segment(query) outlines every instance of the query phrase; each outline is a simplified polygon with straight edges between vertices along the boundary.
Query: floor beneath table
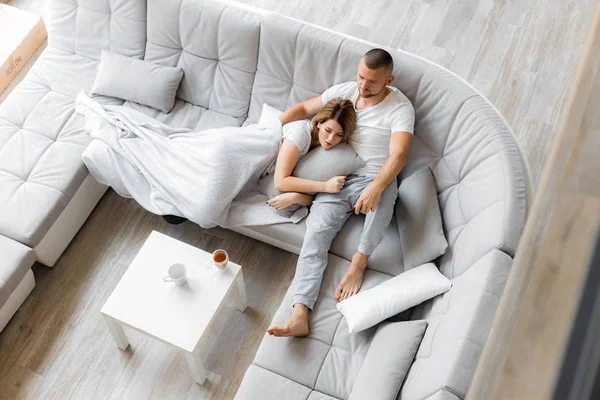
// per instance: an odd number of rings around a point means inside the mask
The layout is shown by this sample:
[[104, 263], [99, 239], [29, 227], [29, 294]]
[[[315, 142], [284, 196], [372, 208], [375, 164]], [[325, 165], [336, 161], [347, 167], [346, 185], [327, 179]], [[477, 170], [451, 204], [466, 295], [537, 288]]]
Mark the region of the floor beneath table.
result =
[[[233, 397], [271, 319], [291, 281], [297, 256], [223, 229], [204, 230], [189, 223], [174, 227], [109, 190], [53, 270], [34, 265], [37, 287], [0, 336], [0, 398], [61, 399], [71, 398], [118, 399], [227, 399]], [[583, 42], [595, 2], [591, 0], [557, 0], [551, 4], [540, 1], [448, 0], [425, 1], [419, 0], [372, 0], [366, 3], [347, 0], [324, 3], [318, 0], [246, 0], [247, 3], [423, 56], [443, 65], [471, 82], [497, 106], [513, 127], [524, 150], [537, 184]], [[217, 333], [208, 338], [205, 355], [205, 366], [210, 372], [207, 383], [202, 387], [193, 383], [184, 356], [167, 346], [127, 330], [132, 346], [127, 352], [118, 350], [100, 316], [100, 308], [153, 228], [208, 251], [221, 247], [230, 250], [231, 259], [244, 267], [249, 307], [243, 314], [234, 309], [221, 314], [215, 325]], [[42, 14], [44, 0], [0, 0]]]

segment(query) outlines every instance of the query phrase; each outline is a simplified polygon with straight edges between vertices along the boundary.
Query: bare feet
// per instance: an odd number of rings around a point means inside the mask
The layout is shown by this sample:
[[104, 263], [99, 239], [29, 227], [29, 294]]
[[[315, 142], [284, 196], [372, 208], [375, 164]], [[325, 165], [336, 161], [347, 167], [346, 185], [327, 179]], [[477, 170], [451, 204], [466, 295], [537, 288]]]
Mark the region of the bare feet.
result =
[[309, 309], [303, 304], [297, 302], [294, 306], [293, 311], [291, 316], [281, 327], [276, 325], [270, 327], [267, 331], [270, 335], [278, 337], [294, 336], [295, 337], [303, 337], [308, 336], [309, 332], [308, 319], [308, 313]]
[[359, 290], [362, 284], [368, 261], [368, 256], [364, 254], [357, 252], [352, 258], [351, 264], [348, 267], [347, 271], [335, 290], [334, 297], [339, 301], [344, 300], [356, 294]]

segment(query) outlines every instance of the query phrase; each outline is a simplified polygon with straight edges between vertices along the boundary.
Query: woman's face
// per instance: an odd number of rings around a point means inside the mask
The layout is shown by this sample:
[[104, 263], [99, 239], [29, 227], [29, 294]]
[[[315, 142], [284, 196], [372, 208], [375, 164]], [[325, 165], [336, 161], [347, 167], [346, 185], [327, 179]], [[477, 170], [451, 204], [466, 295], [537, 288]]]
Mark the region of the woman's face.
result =
[[322, 123], [318, 123], [317, 126], [319, 130], [319, 142], [321, 146], [327, 150], [338, 145], [342, 141], [344, 133], [342, 128], [338, 122], [334, 119], [330, 119]]

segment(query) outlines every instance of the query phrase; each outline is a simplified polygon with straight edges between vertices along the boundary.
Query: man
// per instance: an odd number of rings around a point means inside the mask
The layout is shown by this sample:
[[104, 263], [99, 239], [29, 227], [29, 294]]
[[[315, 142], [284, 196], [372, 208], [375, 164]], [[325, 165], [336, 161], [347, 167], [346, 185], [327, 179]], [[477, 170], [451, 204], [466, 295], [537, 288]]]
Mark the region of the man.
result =
[[367, 214], [359, 246], [343, 278], [337, 287], [334, 295], [337, 300], [341, 301], [357, 293], [362, 284], [369, 257], [381, 241], [392, 217], [397, 191], [396, 178], [405, 164], [413, 133], [414, 121], [414, 109], [409, 100], [397, 89], [389, 86], [394, 81], [393, 70], [393, 59], [386, 50], [374, 49], [366, 53], [359, 62], [356, 82], [348, 82], [333, 86], [320, 95], [287, 109], [280, 118], [282, 124], [310, 117], [317, 113], [326, 102], [337, 97], [348, 99], [354, 103], [357, 117], [357, 127], [348, 142], [367, 165], [347, 177], [344, 188], [338, 193], [321, 193], [315, 198], [307, 222], [307, 228], [293, 283], [294, 290], [292, 315], [285, 324], [269, 328], [268, 333], [275, 336], [305, 336], [309, 335], [308, 312], [315, 306], [332, 241], [341, 229], [352, 212]]

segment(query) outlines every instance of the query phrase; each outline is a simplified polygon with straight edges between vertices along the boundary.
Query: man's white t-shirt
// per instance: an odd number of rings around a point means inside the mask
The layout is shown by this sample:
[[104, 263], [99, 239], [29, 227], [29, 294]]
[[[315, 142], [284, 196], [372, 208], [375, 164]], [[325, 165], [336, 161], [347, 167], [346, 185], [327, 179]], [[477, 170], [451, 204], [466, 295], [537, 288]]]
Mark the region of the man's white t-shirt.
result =
[[392, 91], [379, 103], [374, 106], [359, 110], [356, 109], [356, 104], [359, 94], [357, 82], [346, 82], [334, 86], [326, 90], [321, 97], [324, 104], [335, 98], [349, 99], [354, 104], [357, 118], [357, 126], [355, 132], [349, 136], [349, 143], [356, 152], [365, 162], [365, 166], [354, 173], [365, 175], [376, 175], [381, 169], [389, 156], [389, 146], [392, 132], [408, 132], [413, 134], [415, 117], [412, 104], [401, 91], [394, 87], [388, 86]]

